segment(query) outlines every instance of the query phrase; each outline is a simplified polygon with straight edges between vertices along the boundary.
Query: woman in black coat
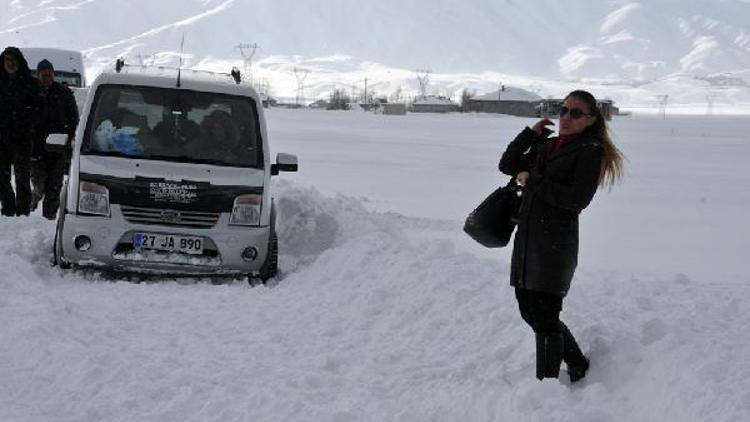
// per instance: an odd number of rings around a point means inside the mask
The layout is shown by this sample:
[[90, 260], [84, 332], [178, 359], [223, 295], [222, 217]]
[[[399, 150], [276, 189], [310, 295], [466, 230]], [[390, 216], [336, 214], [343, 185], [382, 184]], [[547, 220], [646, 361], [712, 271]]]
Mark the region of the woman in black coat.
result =
[[575, 382], [584, 377], [589, 366], [589, 360], [584, 356], [566, 325], [559, 320], [563, 299], [568, 292], [577, 263], [578, 245], [578, 215], [590, 202], [600, 184], [612, 184], [621, 176], [623, 158], [609, 136], [605, 120], [598, 108], [595, 98], [587, 91], [573, 91], [565, 98], [560, 113], [559, 137], [547, 138], [550, 131], [545, 127], [553, 124], [549, 119], [542, 119], [531, 128], [526, 128], [509, 144], [500, 161], [499, 168], [503, 173], [516, 177], [517, 183], [526, 188], [520, 208], [518, 228], [515, 236], [511, 267], [511, 285], [515, 287], [521, 315], [536, 333], [537, 367], [537, 378], [557, 377], [562, 359], [566, 362], [571, 381]]

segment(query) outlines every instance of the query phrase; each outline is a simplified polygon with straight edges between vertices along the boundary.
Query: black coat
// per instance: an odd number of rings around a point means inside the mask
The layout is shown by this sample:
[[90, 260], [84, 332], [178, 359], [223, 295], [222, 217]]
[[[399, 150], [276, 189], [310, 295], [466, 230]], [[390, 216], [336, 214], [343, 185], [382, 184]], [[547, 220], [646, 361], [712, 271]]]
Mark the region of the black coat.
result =
[[[0, 138], [2, 142], [15, 144], [28, 142], [32, 142], [35, 115], [41, 103], [39, 82], [31, 74], [26, 61], [18, 48], [8, 47], [0, 56]], [[3, 67], [4, 57], [9, 54], [15, 55], [19, 62], [19, 69], [14, 78], [9, 76]]]
[[577, 263], [579, 238], [578, 233], [578, 215], [591, 201], [597, 189], [603, 155], [601, 140], [585, 135], [575, 138], [563, 144], [543, 161], [539, 153], [545, 149], [549, 140], [539, 137], [527, 127], [509, 144], [500, 161], [499, 168], [503, 173], [514, 176], [523, 171], [530, 171], [519, 213], [519, 222], [514, 242], [511, 267], [511, 285], [525, 289], [563, 295], [567, 294]]
[[70, 140], [74, 137], [78, 122], [79, 117], [77, 105], [72, 91], [68, 87], [57, 82], [53, 82], [50, 86], [45, 89], [42, 94], [43, 102], [37, 114], [36, 123], [34, 151], [34, 155], [41, 156], [45, 151], [45, 146], [47, 135], [55, 133], [68, 134], [68, 146], [70, 146]]

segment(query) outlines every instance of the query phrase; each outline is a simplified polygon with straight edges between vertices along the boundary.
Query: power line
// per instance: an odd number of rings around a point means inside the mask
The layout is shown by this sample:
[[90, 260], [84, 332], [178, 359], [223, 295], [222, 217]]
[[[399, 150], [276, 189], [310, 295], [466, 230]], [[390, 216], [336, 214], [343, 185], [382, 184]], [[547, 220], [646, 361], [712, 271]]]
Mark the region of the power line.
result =
[[717, 96], [717, 94], [715, 93], [710, 93], [706, 95], [707, 105], [707, 109], [706, 113], [709, 117], [710, 116], [714, 114], [714, 103]]
[[659, 105], [659, 113], [662, 114], [663, 119], [666, 119], [666, 111], [668, 99], [668, 95], [664, 94], [665, 95], [657, 95], [656, 97], [658, 101]]
[[135, 56], [139, 60], [139, 64], [142, 66], [147, 65], [146, 60], [147, 59], [149, 59], [151, 63], [150, 65], [153, 66], [155, 62], [155, 55], [153, 54], [144, 54], [140, 53]]
[[295, 77], [297, 81], [297, 89], [295, 101], [295, 106], [300, 106], [300, 102], [304, 103], [304, 90], [305, 86], [304, 83], [306, 79], [310, 72], [309, 70], [295, 67], [293, 70]]
[[420, 88], [420, 94], [423, 99], [427, 97], [427, 89], [430, 81], [430, 77], [429, 75], [433, 72], [430, 70], [421, 70], [417, 69], [419, 70], [415, 70]]
[[260, 46], [256, 43], [251, 44], [247, 43], [241, 43], [234, 47], [239, 50], [241, 55], [243, 58], [243, 74], [247, 76], [251, 86], [253, 82], [252, 67], [252, 60]]

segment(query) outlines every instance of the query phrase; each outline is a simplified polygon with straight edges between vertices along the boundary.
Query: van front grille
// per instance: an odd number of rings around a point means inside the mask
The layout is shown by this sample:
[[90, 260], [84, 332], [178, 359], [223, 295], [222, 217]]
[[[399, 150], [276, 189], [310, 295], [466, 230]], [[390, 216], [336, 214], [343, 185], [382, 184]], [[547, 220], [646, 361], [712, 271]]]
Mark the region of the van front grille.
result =
[[125, 220], [131, 223], [138, 224], [164, 225], [168, 226], [198, 228], [210, 228], [215, 226], [221, 214], [217, 213], [163, 209], [145, 208], [121, 205], [120, 207]]

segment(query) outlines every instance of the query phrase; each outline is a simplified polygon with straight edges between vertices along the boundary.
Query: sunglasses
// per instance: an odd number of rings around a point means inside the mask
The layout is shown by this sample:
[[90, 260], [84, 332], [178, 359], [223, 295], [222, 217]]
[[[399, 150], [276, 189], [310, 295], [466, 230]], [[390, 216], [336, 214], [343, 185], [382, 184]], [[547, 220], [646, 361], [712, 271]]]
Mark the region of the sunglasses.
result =
[[590, 116], [590, 113], [586, 113], [582, 110], [578, 108], [569, 108], [564, 106], [560, 108], [559, 115], [561, 118], [569, 115], [571, 119], [579, 119], [585, 115]]

